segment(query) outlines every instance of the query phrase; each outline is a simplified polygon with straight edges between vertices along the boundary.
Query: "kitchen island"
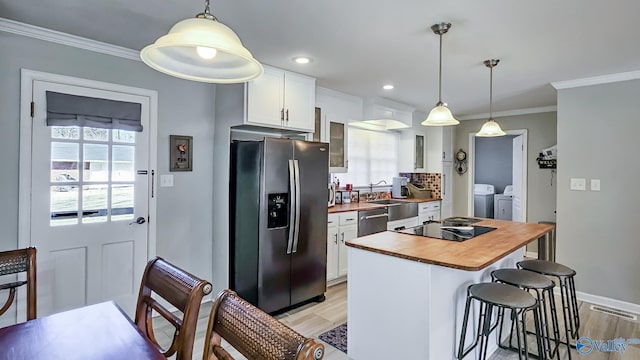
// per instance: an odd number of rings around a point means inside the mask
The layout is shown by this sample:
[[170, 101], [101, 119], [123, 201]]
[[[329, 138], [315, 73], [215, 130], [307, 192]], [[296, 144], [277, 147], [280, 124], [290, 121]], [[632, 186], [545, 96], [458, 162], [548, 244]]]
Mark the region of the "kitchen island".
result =
[[[492, 227], [497, 229], [461, 242], [457, 242], [387, 231], [348, 241], [348, 355], [354, 359], [421, 359], [444, 360], [455, 359], [461, 327], [467, 288], [470, 284], [489, 281], [491, 271], [501, 268], [513, 268], [517, 262], [523, 259], [526, 244], [546, 235], [553, 229], [553, 225], [520, 223], [489, 219], [485, 219], [472, 225]], [[469, 326], [467, 338], [471, 341], [475, 327]], [[492, 339], [489, 351], [494, 352], [497, 344]], [[474, 358], [473, 351], [467, 358]]]

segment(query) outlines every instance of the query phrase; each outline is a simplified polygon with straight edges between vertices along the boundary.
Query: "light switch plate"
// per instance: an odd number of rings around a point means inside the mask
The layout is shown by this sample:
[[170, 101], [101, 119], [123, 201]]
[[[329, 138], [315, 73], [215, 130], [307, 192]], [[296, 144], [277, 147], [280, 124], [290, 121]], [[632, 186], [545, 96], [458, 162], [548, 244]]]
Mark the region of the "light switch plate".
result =
[[174, 185], [173, 179], [173, 175], [169, 174], [167, 175], [161, 175], [160, 178], [160, 187], [173, 187]]
[[586, 179], [582, 178], [571, 178], [570, 183], [570, 188], [571, 190], [584, 191], [586, 190]]
[[591, 179], [590, 181], [590, 185], [591, 191], [600, 191], [600, 179]]

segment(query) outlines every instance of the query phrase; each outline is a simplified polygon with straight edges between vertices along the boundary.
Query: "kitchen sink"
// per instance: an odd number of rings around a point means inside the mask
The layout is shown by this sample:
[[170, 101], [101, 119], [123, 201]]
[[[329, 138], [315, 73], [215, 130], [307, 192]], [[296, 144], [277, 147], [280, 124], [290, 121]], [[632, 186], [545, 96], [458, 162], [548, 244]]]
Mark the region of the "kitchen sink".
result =
[[381, 200], [367, 201], [370, 203], [385, 205], [387, 205], [388, 215], [388, 221], [392, 221], [397, 220], [414, 217], [418, 216], [418, 204], [415, 202], [409, 202], [400, 200], [388, 199]]

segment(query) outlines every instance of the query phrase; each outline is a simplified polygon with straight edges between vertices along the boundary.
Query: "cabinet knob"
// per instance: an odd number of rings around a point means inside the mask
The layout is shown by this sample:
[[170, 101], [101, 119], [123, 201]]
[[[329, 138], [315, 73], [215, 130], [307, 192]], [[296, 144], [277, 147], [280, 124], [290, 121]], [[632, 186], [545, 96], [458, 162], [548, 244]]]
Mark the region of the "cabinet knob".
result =
[[338, 244], [338, 237], [337, 233], [333, 236], [335, 237], [334, 242], [336, 244]]
[[282, 108], [281, 111], [281, 121], [284, 121], [284, 108]]
[[287, 108], [285, 115], [286, 114], [285, 118], [286, 120], [284, 121], [288, 122], [289, 120], [289, 111]]

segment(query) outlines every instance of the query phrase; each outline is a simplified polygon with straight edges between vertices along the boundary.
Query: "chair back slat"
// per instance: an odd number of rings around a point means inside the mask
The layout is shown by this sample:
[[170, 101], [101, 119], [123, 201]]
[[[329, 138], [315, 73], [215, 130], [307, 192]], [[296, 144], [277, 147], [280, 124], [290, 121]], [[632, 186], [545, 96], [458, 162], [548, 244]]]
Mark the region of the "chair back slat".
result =
[[0, 284], [0, 290], [9, 290], [9, 294], [6, 299], [4, 305], [0, 306], [0, 315], [4, 314], [10, 307], [15, 297], [16, 289], [21, 286], [26, 285], [27, 289], [27, 320], [35, 319], [37, 315], [36, 306], [37, 299], [36, 266], [36, 255], [37, 251], [35, 247], [0, 252], [0, 276], [15, 274], [26, 272], [26, 280], [22, 281], [16, 281]]

